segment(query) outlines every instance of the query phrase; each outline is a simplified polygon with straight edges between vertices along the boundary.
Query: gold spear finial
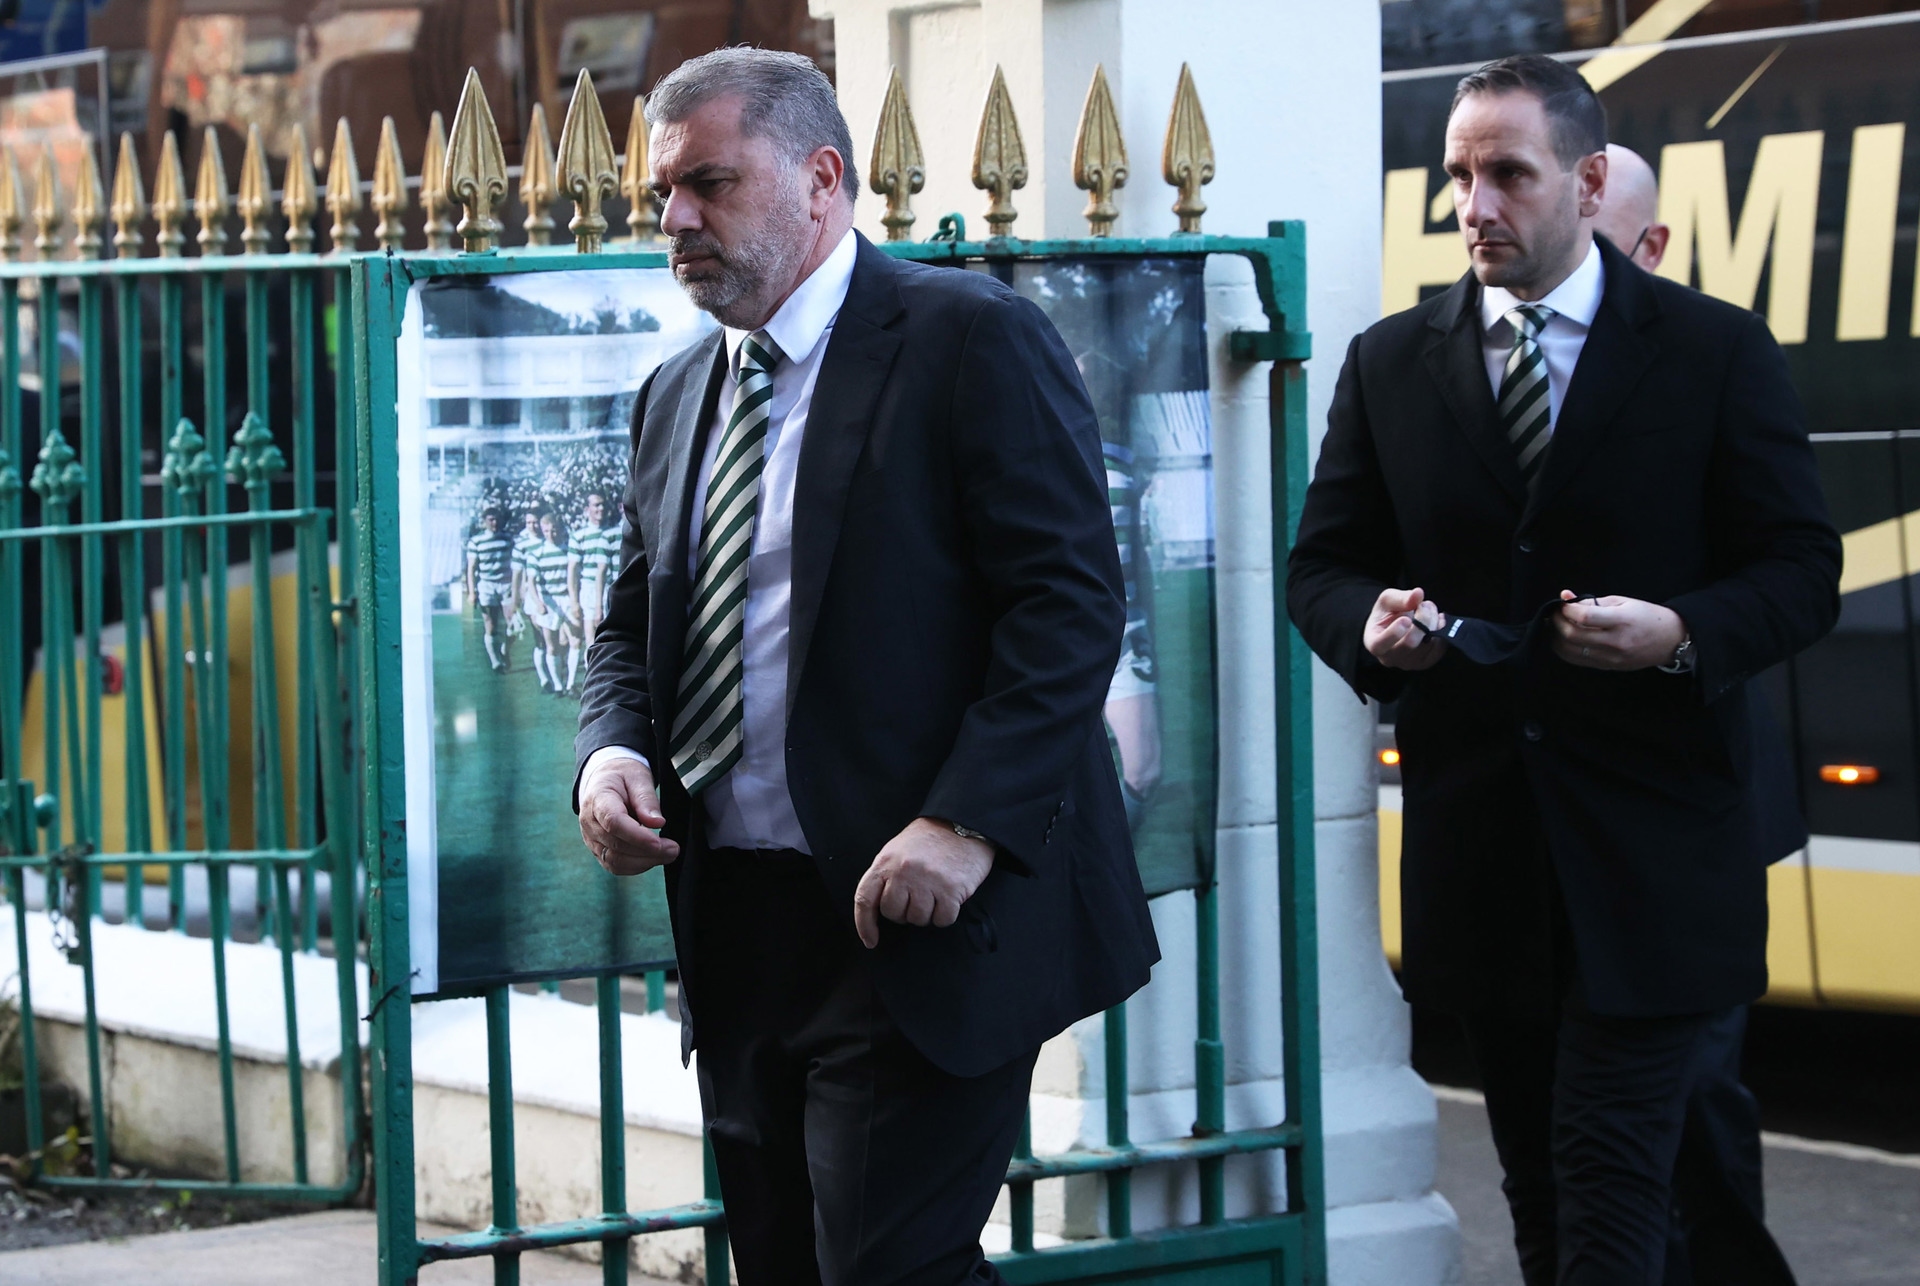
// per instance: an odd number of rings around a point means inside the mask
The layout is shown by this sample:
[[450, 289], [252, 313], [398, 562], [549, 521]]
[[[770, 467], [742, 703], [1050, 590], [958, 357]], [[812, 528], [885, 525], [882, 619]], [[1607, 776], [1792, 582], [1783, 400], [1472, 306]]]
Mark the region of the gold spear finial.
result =
[[303, 254], [311, 252], [314, 240], [313, 219], [318, 209], [318, 198], [313, 174], [312, 155], [302, 124], [296, 123], [283, 183], [281, 208], [288, 225], [286, 235], [289, 252]]
[[1183, 62], [1169, 120], [1163, 154], [1163, 178], [1178, 189], [1178, 196], [1172, 208], [1179, 219], [1179, 233], [1200, 233], [1201, 217], [1207, 208], [1201, 196], [1201, 188], [1214, 177], [1215, 164], [1210, 135], [1189, 66]]
[[620, 190], [631, 205], [627, 219], [632, 239], [637, 242], [654, 240], [659, 234], [659, 218], [649, 184], [648, 127], [645, 117], [645, 97], [636, 96], [630, 120], [625, 159], [620, 180]]
[[506, 166], [498, 131], [476, 70], [470, 67], [453, 121], [448, 159], [446, 188], [451, 198], [462, 205], [465, 213], [456, 228], [467, 253], [491, 252], [501, 228], [496, 211], [506, 192]]
[[446, 250], [451, 248], [454, 225], [449, 217], [452, 207], [447, 191], [446, 162], [447, 143], [442, 114], [436, 110], [431, 115], [423, 156], [420, 192], [420, 203], [424, 217], [424, 230], [428, 250]]
[[113, 242], [119, 258], [138, 258], [143, 247], [139, 226], [146, 213], [146, 200], [138, 162], [134, 138], [131, 132], [122, 132], [116, 167], [110, 211], [117, 230]]
[[264, 145], [258, 123], [250, 123], [240, 178], [236, 207], [243, 221], [241, 239], [246, 254], [266, 254], [271, 236], [265, 222], [270, 214], [270, 199], [271, 185], [266, 162]]
[[543, 104], [535, 103], [524, 148], [518, 198], [528, 212], [523, 222], [528, 245], [543, 246], [550, 244], [555, 223], [548, 211], [557, 194], [553, 153]]
[[617, 190], [618, 179], [611, 137], [589, 71], [581, 68], [559, 139], [559, 174], [561, 191], [575, 203], [576, 212], [567, 227], [574, 236], [577, 253], [600, 253], [608, 225], [600, 205]]
[[102, 231], [106, 221], [106, 200], [98, 165], [95, 143], [91, 136], [83, 136], [82, 158], [73, 207], [73, 219], [76, 229], [74, 244], [77, 259], [98, 259], [104, 246]]
[[1018, 123], [1001, 67], [996, 64], [982, 117], [973, 157], [972, 180], [974, 186], [991, 194], [986, 216], [991, 237], [1008, 237], [1018, 213], [1011, 200], [1012, 192], [1025, 186], [1028, 178], [1027, 159]]
[[887, 209], [881, 220], [890, 242], [910, 240], [910, 229], [916, 217], [911, 208], [911, 196], [923, 189], [925, 180], [924, 155], [897, 65], [892, 70], [880, 114], [869, 169], [870, 190], [886, 199]]
[[332, 252], [349, 253], [355, 250], [359, 229], [357, 217], [361, 209], [360, 177], [349, 124], [345, 116], [338, 119], [329, 165], [324, 204], [333, 218], [330, 232]]
[[164, 134], [160, 163], [157, 170], [152, 212], [158, 228], [157, 248], [160, 257], [179, 257], [185, 241], [181, 228], [187, 211], [185, 178], [176, 136], [171, 129]]
[[1072, 176], [1076, 186], [1089, 192], [1089, 202], [1083, 213], [1089, 224], [1089, 236], [1108, 237], [1118, 213], [1112, 195], [1128, 180], [1128, 160], [1116, 110], [1102, 64], [1096, 67], [1076, 133], [1072, 159]]
[[200, 228], [196, 239], [203, 256], [226, 254], [227, 245], [224, 221], [230, 212], [230, 195], [215, 128], [209, 125], [204, 131], [202, 152], [196, 178], [193, 209]]
[[60, 246], [59, 230], [64, 219], [51, 143], [43, 142], [36, 169], [36, 189], [33, 212], [37, 233], [35, 244], [41, 260], [53, 259]]
[[375, 235], [384, 249], [400, 250], [405, 236], [403, 216], [408, 203], [405, 187], [404, 163], [393, 118], [387, 115], [383, 120], [376, 156], [371, 205], [380, 216]]
[[23, 225], [26, 206], [19, 167], [12, 147], [0, 146], [5, 161], [0, 166], [0, 262], [17, 262], [22, 246], [19, 234]]

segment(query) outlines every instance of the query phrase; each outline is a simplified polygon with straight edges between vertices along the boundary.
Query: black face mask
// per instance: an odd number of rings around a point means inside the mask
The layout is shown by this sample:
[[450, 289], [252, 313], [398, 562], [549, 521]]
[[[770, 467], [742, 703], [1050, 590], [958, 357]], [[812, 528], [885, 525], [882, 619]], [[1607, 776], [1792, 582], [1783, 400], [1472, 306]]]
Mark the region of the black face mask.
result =
[[1504, 625], [1469, 617], [1452, 617], [1440, 628], [1429, 628], [1415, 618], [1414, 626], [1430, 639], [1441, 638], [1470, 662], [1478, 665], [1491, 666], [1511, 663], [1530, 652], [1534, 635], [1546, 625], [1549, 617], [1569, 602], [1597, 601], [1599, 595], [1583, 594], [1572, 600], [1552, 599], [1540, 606], [1529, 620], [1522, 625]]

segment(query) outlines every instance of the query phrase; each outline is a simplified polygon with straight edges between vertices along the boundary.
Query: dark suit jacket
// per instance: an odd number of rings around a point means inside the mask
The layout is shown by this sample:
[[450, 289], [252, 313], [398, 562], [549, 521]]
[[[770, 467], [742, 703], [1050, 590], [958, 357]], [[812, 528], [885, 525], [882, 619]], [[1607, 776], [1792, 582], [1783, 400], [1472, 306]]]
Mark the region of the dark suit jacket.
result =
[[[1821, 637], [1837, 619], [1841, 543], [1828, 521], [1800, 408], [1782, 356], [1760, 317], [1644, 273], [1603, 241], [1605, 295], [1567, 390], [1536, 493], [1530, 500], [1499, 423], [1481, 349], [1477, 287], [1470, 273], [1446, 293], [1374, 325], [1349, 347], [1289, 568], [1289, 613], [1315, 652], [1364, 696], [1402, 700], [1397, 722], [1405, 805], [1402, 868], [1404, 981], [1410, 998], [1454, 1009], [1545, 1001], [1558, 953], [1570, 948], [1589, 1004], [1600, 1014], [1649, 1015], [1704, 1011], [1754, 999], [1766, 988], [1766, 864], [1805, 841], [1783, 752], [1747, 681]], [[1421, 586], [1445, 613], [1520, 623], [1563, 589], [1666, 603], [1685, 620], [1697, 647], [1694, 674], [1608, 673], [1566, 665], [1538, 644], [1516, 665], [1481, 669], [1455, 653], [1418, 675], [1381, 668], [1362, 647], [1362, 627], [1381, 588]]]
[[[1001, 850], [995, 868], [948, 930], [883, 924], [881, 946], [867, 958], [891, 1017], [925, 1056], [951, 1073], [971, 1076], [996, 1067], [1141, 987], [1158, 955], [1100, 714], [1125, 627], [1122, 584], [1094, 411], [1066, 347], [1039, 309], [984, 273], [898, 262], [861, 240], [848, 296], [829, 339], [801, 451], [794, 506], [787, 768], [794, 807], [821, 875], [851, 923], [854, 888], [880, 848], [918, 815], [937, 816], [984, 832]], [[684, 851], [667, 872], [691, 1042], [698, 1039], [699, 971], [691, 930], [703, 856], [699, 810], [680, 785], [666, 755], [691, 590], [687, 552], [689, 511], [705, 434], [726, 381], [724, 338], [718, 332], [664, 364], [642, 388], [634, 411], [632, 479], [624, 499], [623, 567], [590, 657], [576, 755], [621, 743], [647, 754], [660, 781], [667, 833]]]

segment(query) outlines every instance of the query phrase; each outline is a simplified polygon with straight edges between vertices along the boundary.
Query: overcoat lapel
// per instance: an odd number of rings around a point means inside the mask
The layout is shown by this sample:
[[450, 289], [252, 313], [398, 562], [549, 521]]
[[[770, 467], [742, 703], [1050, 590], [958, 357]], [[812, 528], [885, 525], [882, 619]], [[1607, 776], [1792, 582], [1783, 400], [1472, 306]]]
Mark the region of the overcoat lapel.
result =
[[717, 328], [700, 343], [706, 354], [693, 362], [675, 412], [667, 484], [661, 507], [661, 558], [652, 571], [658, 583], [654, 596], [651, 627], [658, 646], [650, 664], [655, 678], [660, 724], [669, 731], [675, 714], [690, 591], [688, 571], [690, 514], [704, 444], [726, 379], [726, 354], [723, 330]]
[[877, 403], [902, 342], [899, 335], [887, 327], [902, 314], [894, 261], [861, 237], [847, 298], [832, 330], [813, 396], [795, 482], [792, 548], [787, 708], [790, 713], [804, 668], [841, 527], [853, 473], [871, 429]]
[[1423, 356], [1452, 417], [1482, 461], [1517, 506], [1524, 506], [1528, 493], [1513, 450], [1499, 424], [1497, 409], [1486, 371], [1479, 325], [1477, 286], [1470, 272], [1452, 287], [1445, 306], [1437, 310], [1429, 324], [1437, 332]]
[[1611, 425], [1656, 356], [1656, 346], [1640, 331], [1659, 311], [1642, 272], [1612, 248], [1602, 244], [1605, 279], [1603, 298], [1566, 390], [1529, 511], [1536, 511], [1563, 488]]

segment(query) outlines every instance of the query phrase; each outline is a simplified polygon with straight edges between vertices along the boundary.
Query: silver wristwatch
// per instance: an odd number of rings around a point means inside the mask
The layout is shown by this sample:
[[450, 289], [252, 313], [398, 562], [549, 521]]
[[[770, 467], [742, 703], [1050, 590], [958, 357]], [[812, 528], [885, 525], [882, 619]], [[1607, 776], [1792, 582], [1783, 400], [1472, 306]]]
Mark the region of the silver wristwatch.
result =
[[1689, 632], [1676, 647], [1669, 662], [1657, 667], [1662, 672], [1672, 674], [1690, 673], [1694, 667], [1695, 657], [1693, 641]]

